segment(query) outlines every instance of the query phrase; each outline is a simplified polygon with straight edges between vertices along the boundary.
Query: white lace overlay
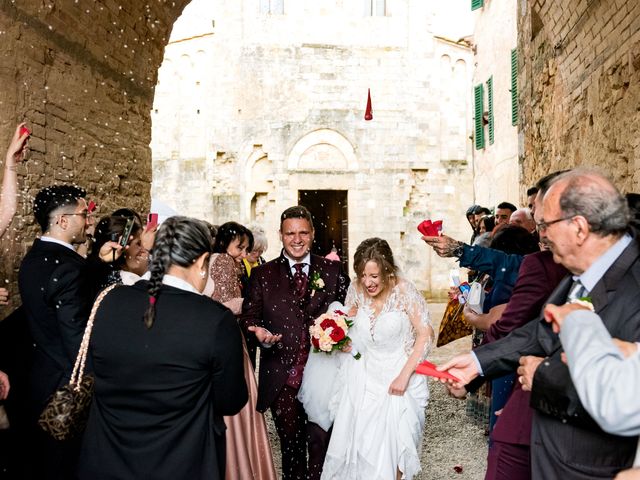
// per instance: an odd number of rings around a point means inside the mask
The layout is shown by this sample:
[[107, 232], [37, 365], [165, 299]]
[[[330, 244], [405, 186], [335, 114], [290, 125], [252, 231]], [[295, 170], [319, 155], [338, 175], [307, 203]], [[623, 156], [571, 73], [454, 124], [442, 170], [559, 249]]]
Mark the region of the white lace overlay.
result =
[[[430, 352], [433, 342], [433, 331], [426, 300], [411, 282], [400, 278], [398, 284], [394, 287], [377, 317], [372, 307], [372, 299], [363, 292], [358, 290], [354, 284], [350, 285], [345, 302], [346, 308], [356, 307], [358, 311], [357, 319], [365, 315], [369, 321], [370, 342], [384, 344], [389, 338], [389, 329], [394, 330], [392, 334], [395, 341], [399, 336], [408, 357], [413, 351], [416, 335], [411, 319], [416, 319], [422, 325], [429, 327], [430, 335], [420, 357], [420, 361], [425, 360]], [[401, 322], [398, 332], [392, 325], [384, 324], [378, 328], [378, 319], [383, 318], [388, 312], [397, 312], [406, 314], [407, 322]], [[383, 331], [377, 331], [380, 327]]]
[[390, 385], [402, 370], [413, 350], [417, 333], [412, 321], [428, 328], [430, 338], [420, 355], [423, 359], [429, 351], [433, 336], [426, 301], [409, 281], [402, 279], [394, 287], [378, 315], [374, 315], [371, 299], [352, 283], [345, 302], [348, 309], [355, 306], [357, 310], [349, 335], [357, 349], [363, 354], [359, 361], [349, 357], [341, 363], [333, 389], [334, 393], [329, 406], [330, 416], [334, 421], [331, 439], [321, 479], [338, 479], [387, 480], [395, 477], [398, 469], [403, 473], [403, 479], [410, 479], [420, 471], [419, 451], [424, 423], [424, 413], [429, 397], [426, 377], [413, 374], [403, 396], [388, 394]]

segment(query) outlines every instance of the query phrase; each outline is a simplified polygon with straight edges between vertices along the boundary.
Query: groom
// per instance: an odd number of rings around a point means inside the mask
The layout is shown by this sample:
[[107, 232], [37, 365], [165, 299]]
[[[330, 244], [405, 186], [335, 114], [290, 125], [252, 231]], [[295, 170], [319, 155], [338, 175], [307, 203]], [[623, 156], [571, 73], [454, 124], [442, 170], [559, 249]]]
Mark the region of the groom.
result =
[[[310, 349], [309, 327], [317, 317], [325, 312], [332, 301], [344, 302], [349, 282], [348, 276], [343, 272], [341, 264], [310, 253], [314, 237], [314, 230], [311, 215], [304, 206], [295, 206], [287, 209], [281, 214], [280, 233], [283, 249], [279, 257], [252, 270], [249, 287], [245, 297], [241, 322], [248, 335], [255, 335], [261, 346], [258, 391], [257, 410], [263, 412], [270, 408], [281, 443], [283, 480], [296, 480], [319, 479], [330, 435], [314, 423], [308, 421], [302, 405], [296, 398], [302, 379], [302, 374]], [[309, 463], [307, 468], [307, 446], [309, 455]]]

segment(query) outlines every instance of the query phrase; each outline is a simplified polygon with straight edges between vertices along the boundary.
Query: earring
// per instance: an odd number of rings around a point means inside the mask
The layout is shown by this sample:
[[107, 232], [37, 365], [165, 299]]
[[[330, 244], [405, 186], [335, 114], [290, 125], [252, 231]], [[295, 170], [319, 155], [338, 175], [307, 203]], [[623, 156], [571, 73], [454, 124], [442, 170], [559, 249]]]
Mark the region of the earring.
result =
[[201, 278], [203, 278], [204, 279], [206, 275], [206, 271], [200, 271], [199, 273]]

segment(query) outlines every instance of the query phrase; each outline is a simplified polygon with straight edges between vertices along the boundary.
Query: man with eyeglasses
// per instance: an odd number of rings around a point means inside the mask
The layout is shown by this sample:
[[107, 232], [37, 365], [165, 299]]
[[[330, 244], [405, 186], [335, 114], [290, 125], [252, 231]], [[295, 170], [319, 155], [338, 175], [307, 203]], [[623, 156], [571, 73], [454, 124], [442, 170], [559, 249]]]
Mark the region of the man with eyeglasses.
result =
[[[541, 251], [527, 255], [521, 259], [521, 263], [513, 264], [506, 253], [486, 248], [476, 247], [478, 258], [485, 258], [485, 263], [490, 261], [506, 271], [515, 268], [517, 276], [510, 299], [501, 315], [489, 328], [485, 333], [483, 344], [491, 343], [507, 336], [510, 332], [523, 325], [538, 318], [539, 313], [548, 297], [568, 272], [564, 267], [555, 263], [552, 254], [546, 247], [545, 232], [540, 232]], [[533, 412], [530, 406], [530, 392], [523, 390], [520, 384], [516, 383], [491, 433], [485, 480], [526, 480], [530, 478], [530, 441]], [[422, 237], [441, 256], [451, 255], [460, 246], [463, 253], [470, 254], [470, 248], [444, 235], [440, 237]], [[543, 217], [542, 199], [553, 179], [565, 172], [555, 172], [539, 179], [535, 186], [536, 197], [532, 206], [532, 213], [540, 222]], [[477, 390], [484, 382], [484, 378], [479, 377], [464, 388], [450, 391], [453, 396], [465, 397], [467, 393]], [[523, 362], [528, 366], [537, 366], [543, 357], [523, 356]]]
[[[540, 314], [537, 319], [515, 330], [505, 338], [478, 348], [471, 354], [458, 356], [440, 367], [461, 379], [461, 383], [454, 382], [453, 387], [458, 389], [479, 375], [490, 378], [499, 376], [518, 368], [519, 381], [525, 390], [531, 390], [531, 405], [535, 408], [531, 437], [532, 479], [560, 478], [569, 480], [611, 478], [619, 471], [632, 465], [636, 451], [637, 437], [622, 437], [604, 433], [586, 411], [580, 401], [566, 365], [562, 360], [562, 346], [558, 336]], [[628, 230], [629, 212], [625, 199], [609, 179], [597, 173], [575, 169], [558, 177], [544, 195], [542, 217], [536, 215], [538, 226], [556, 261], [568, 269], [571, 274], [565, 278], [548, 298], [547, 303], [559, 305], [575, 299], [588, 297], [611, 335], [626, 341], [639, 341], [640, 335], [640, 247]], [[528, 362], [533, 356], [542, 357], [540, 361]]]
[[19, 273], [19, 288], [29, 328], [34, 344], [29, 384], [29, 418], [31, 426], [31, 452], [38, 461], [33, 463], [34, 473], [33, 478], [46, 479], [64, 479], [75, 478], [75, 468], [79, 450], [79, 438], [59, 442], [48, 436], [36, 423], [52, 392], [68, 382], [74, 365], [88, 317], [91, 298], [86, 289], [86, 260], [76, 252], [75, 246], [86, 241], [86, 228], [93, 223], [93, 216], [88, 210], [84, 189], [70, 185], [56, 185], [44, 188], [37, 193], [33, 206], [34, 216], [43, 233], [34, 243], [22, 262]]

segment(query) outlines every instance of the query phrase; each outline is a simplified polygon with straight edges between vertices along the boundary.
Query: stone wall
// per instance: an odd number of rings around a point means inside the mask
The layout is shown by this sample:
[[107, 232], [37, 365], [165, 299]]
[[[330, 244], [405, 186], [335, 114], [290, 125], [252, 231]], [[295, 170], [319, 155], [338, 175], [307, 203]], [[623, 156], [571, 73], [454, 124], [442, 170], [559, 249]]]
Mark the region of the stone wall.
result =
[[521, 115], [520, 130], [523, 136], [521, 160], [524, 188], [537, 178], [551, 171], [582, 165], [598, 167], [606, 171], [624, 191], [638, 191], [640, 187], [640, 36], [640, 3], [623, 0], [584, 0], [569, 2], [554, 0], [518, 0], [518, 15], [520, 70], [519, 74]]
[[114, 0], [76, 1], [70, 0], [0, 0], [0, 146], [3, 152], [18, 122], [24, 120], [32, 131], [29, 160], [19, 168], [20, 196], [16, 218], [2, 241], [2, 263], [0, 283], [8, 283], [15, 292], [15, 268], [38, 232], [30, 212], [33, 196], [41, 187], [54, 183], [76, 183], [86, 188], [103, 212], [125, 205], [144, 211], [148, 208], [151, 159], [149, 146], [151, 135], [150, 111], [153, 99], [158, 67], [173, 23], [188, 0], [165, 2], [129, 2]]

